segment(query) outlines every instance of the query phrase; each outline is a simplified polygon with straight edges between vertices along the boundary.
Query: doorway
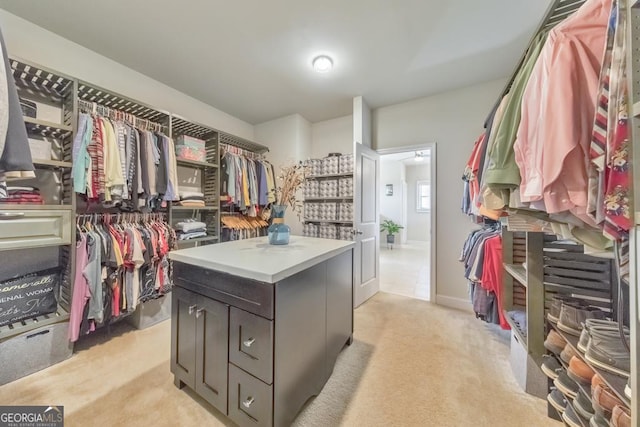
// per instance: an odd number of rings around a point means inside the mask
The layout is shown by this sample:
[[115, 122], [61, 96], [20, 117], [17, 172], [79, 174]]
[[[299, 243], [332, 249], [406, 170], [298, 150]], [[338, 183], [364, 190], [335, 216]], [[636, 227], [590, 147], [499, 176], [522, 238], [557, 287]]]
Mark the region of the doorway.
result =
[[390, 221], [403, 227], [394, 237], [394, 243], [387, 243], [387, 231], [381, 231], [380, 240], [380, 291], [431, 301], [435, 299], [435, 173], [435, 143], [426, 145], [379, 150], [380, 158], [380, 223]]

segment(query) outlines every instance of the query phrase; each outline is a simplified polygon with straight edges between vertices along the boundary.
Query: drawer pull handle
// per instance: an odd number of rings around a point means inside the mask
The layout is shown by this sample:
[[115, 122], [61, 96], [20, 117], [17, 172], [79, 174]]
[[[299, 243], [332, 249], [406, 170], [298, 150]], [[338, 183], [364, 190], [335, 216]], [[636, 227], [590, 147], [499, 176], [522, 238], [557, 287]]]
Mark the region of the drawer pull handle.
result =
[[22, 218], [25, 216], [25, 213], [17, 212], [15, 213], [11, 212], [8, 212], [4, 213], [0, 213], [0, 220], [8, 220]]
[[197, 307], [197, 305], [191, 305], [193, 306], [189, 306], [188, 310], [188, 314], [191, 315], [193, 314]]
[[205, 309], [201, 308], [197, 310], [196, 313], [196, 318], [199, 318], [202, 314], [202, 313], [204, 310]]
[[254, 398], [250, 396], [251, 397], [248, 397], [246, 401], [245, 399], [242, 403], [243, 406], [247, 408], [251, 408], [250, 407], [253, 403], [254, 402]]
[[252, 346], [252, 345], [255, 341], [255, 338], [252, 337], [247, 340], [246, 339], [243, 343], [244, 346], [248, 348]]

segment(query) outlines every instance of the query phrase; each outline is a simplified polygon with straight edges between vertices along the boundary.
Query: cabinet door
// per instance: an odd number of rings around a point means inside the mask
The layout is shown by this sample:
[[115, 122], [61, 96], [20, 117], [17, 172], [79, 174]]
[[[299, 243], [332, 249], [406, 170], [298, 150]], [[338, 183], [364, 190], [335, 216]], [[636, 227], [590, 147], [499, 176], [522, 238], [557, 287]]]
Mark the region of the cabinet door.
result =
[[197, 301], [197, 309], [195, 317], [197, 318], [197, 348], [195, 389], [198, 394], [223, 413], [227, 415], [227, 390], [228, 368], [228, 340], [229, 310], [228, 306], [208, 298], [200, 296]]
[[172, 294], [172, 325], [171, 360], [171, 370], [175, 376], [176, 384], [183, 383], [195, 390], [196, 358], [196, 318], [195, 314], [197, 306], [196, 304], [198, 298], [196, 294], [178, 287], [174, 287]]

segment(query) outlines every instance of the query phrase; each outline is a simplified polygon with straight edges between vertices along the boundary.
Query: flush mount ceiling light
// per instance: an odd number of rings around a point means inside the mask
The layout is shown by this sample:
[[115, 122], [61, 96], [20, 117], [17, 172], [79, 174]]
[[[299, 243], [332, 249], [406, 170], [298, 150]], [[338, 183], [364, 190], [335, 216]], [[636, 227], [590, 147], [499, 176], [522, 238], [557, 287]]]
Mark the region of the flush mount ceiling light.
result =
[[316, 72], [323, 73], [330, 72], [333, 67], [333, 60], [329, 56], [325, 55], [321, 55], [314, 58], [312, 62], [313, 68]]

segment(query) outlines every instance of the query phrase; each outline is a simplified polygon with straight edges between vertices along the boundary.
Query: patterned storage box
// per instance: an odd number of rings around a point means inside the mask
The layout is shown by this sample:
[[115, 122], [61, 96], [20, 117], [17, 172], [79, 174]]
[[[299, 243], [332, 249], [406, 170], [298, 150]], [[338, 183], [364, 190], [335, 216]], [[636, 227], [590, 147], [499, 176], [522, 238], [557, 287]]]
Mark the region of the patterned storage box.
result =
[[323, 173], [323, 161], [320, 159], [310, 159], [305, 162], [305, 166], [307, 167], [307, 171], [305, 172], [309, 175], [314, 176], [322, 175]]
[[332, 156], [330, 157], [326, 157], [322, 160], [323, 162], [323, 175], [334, 175], [339, 173], [339, 162], [340, 156]]
[[353, 197], [353, 178], [351, 177], [347, 177], [345, 178], [340, 178], [338, 181], [338, 197]]
[[198, 161], [206, 161], [206, 154], [205, 141], [185, 135], [180, 135], [175, 141], [176, 157], [180, 159]]
[[320, 182], [315, 180], [307, 180], [305, 183], [303, 190], [303, 195], [305, 199], [310, 198], [319, 198], [320, 196]]
[[352, 227], [346, 226], [338, 226], [338, 236], [337, 238], [341, 240], [353, 240]]
[[335, 225], [329, 224], [324, 224], [319, 226], [319, 237], [321, 238], [332, 239], [336, 239], [337, 237], [337, 228]]
[[320, 215], [318, 219], [322, 221], [333, 221], [337, 220], [338, 210], [338, 204], [329, 202], [330, 203], [322, 203], [320, 209]]
[[353, 219], [354, 211], [354, 207], [352, 202], [341, 202], [343, 203], [339, 203], [337, 216], [337, 220], [342, 221], [350, 221]]
[[353, 173], [353, 160], [354, 162], [353, 154], [346, 154], [348, 155], [343, 155], [339, 157], [339, 173]]
[[338, 180], [334, 180], [330, 179], [331, 180], [324, 180], [319, 183], [319, 189], [320, 197], [324, 198], [337, 197], [338, 195]]
[[319, 235], [319, 226], [316, 224], [310, 223], [304, 224], [303, 231], [304, 236], [311, 237], [318, 237]]
[[308, 202], [304, 204], [304, 218], [310, 220], [318, 220], [320, 217], [320, 212], [321, 204], [319, 203], [308, 203]]

